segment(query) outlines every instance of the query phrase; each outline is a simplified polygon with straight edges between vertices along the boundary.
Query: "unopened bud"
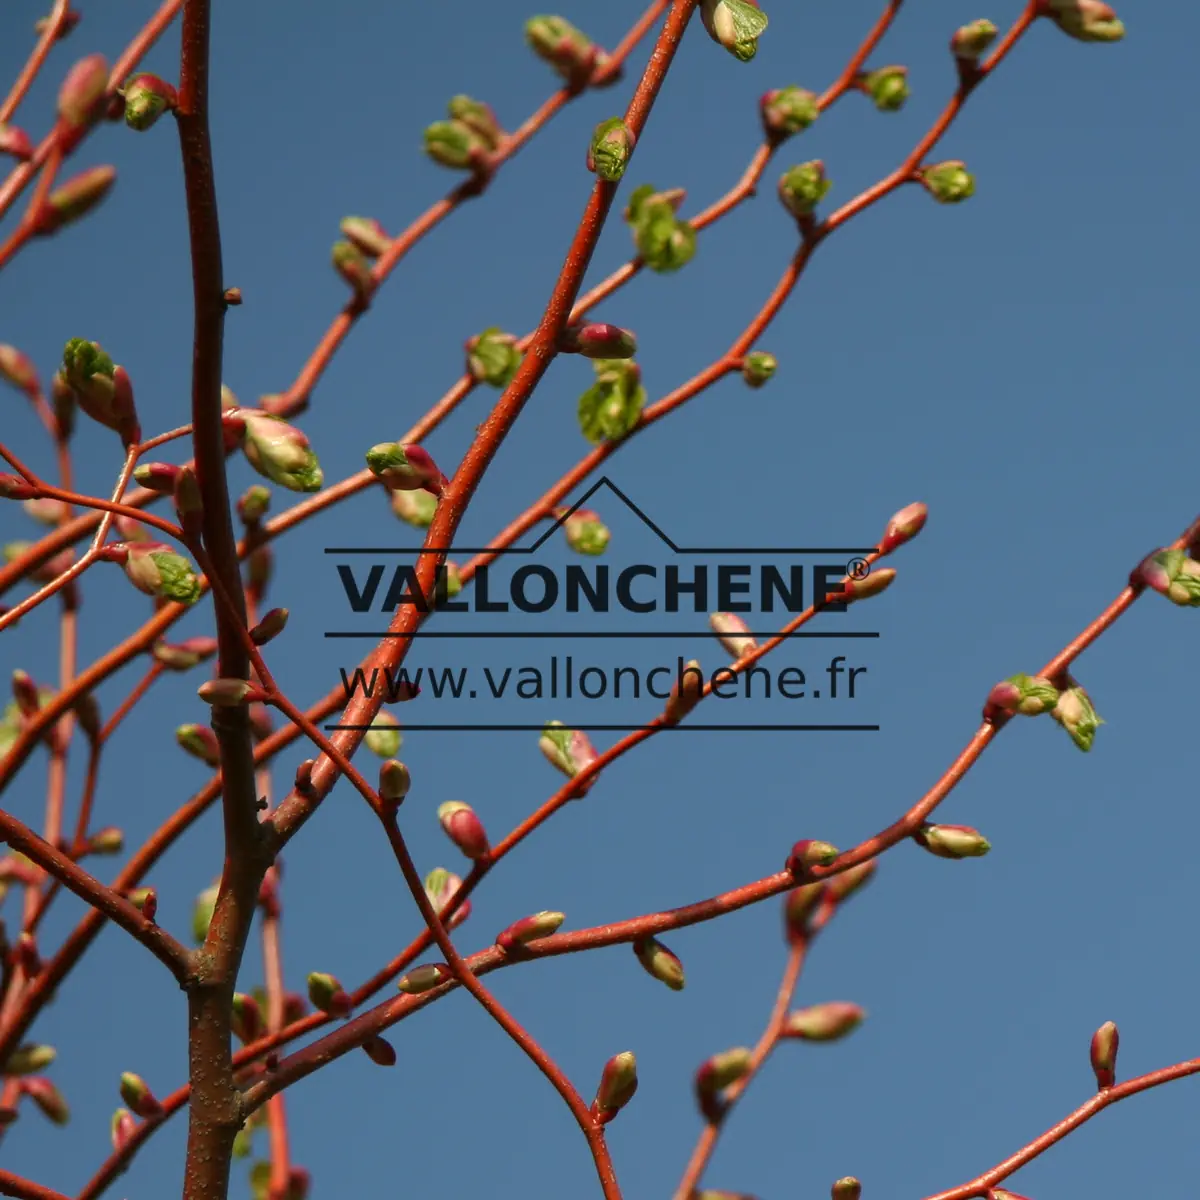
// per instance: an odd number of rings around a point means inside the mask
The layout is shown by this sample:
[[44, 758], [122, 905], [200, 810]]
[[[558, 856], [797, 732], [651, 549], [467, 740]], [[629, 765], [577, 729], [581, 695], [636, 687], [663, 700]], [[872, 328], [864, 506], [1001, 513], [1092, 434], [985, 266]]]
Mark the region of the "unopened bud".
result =
[[391, 510], [396, 517], [417, 528], [427, 528], [431, 525], [437, 510], [438, 500], [434, 495], [423, 490], [390, 490], [388, 494]]
[[0, 122], [0, 154], [7, 154], [22, 162], [28, 162], [34, 155], [34, 147], [28, 135], [23, 129], [11, 124]]
[[637, 350], [637, 338], [632, 332], [611, 324], [599, 323], [588, 323], [564, 328], [557, 346], [562, 353], [577, 353], [591, 359], [626, 359], [634, 357]]
[[961, 26], [952, 37], [950, 45], [952, 52], [956, 58], [965, 62], [974, 63], [983, 55], [998, 35], [998, 29], [991, 20], [980, 19]]
[[394, 758], [398, 752], [403, 741], [399, 721], [388, 711], [380, 711], [376, 716], [365, 736], [364, 741], [368, 749], [381, 758], [388, 759]]
[[467, 125], [458, 120], [432, 122], [424, 131], [424, 148], [427, 155], [438, 164], [454, 169], [479, 168], [487, 154], [487, 143]]
[[826, 883], [818, 882], [793, 888], [785, 897], [784, 912], [785, 933], [792, 944], [805, 940], [809, 932], [809, 920], [820, 904], [826, 893]]
[[711, 38], [730, 52], [741, 62], [747, 62], [753, 59], [757, 52], [757, 39], [767, 28], [768, 18], [758, 7], [756, 0], [701, 0], [700, 15], [705, 28]]
[[985, 856], [990, 850], [990, 843], [976, 829], [967, 826], [923, 824], [913, 836], [917, 843], [936, 856], [951, 859]]
[[636, 136], [620, 117], [612, 117], [595, 126], [588, 149], [586, 163], [587, 169], [604, 181], [612, 183], [621, 179], [629, 162], [636, 144]]
[[424, 489], [436, 496], [440, 496], [448, 482], [428, 452], [418, 445], [393, 442], [377, 444], [367, 451], [365, 458], [369, 469], [388, 488], [394, 490]]
[[0, 378], [14, 387], [22, 391], [32, 399], [38, 395], [41, 388], [38, 373], [30, 357], [11, 345], [0, 344]]
[[862, 1193], [862, 1186], [859, 1180], [853, 1177], [844, 1177], [833, 1184], [831, 1190], [831, 1200], [860, 1200]]
[[138, 909], [147, 920], [153, 922], [157, 912], [157, 891], [151, 887], [143, 887], [134, 889], [128, 893], [128, 899], [131, 904]]
[[89, 853], [97, 855], [113, 855], [118, 854], [124, 849], [124, 839], [122, 831], [116, 827], [105, 827], [92, 835], [87, 844]]
[[840, 592], [830, 594], [833, 600], [848, 604], [878, 595], [889, 587], [896, 577], [896, 571], [892, 568], [873, 569], [862, 578], [848, 577]]
[[401, 992], [414, 995], [426, 992], [452, 979], [453, 975], [449, 967], [441, 963], [419, 966], [401, 977], [397, 985]]
[[811, 216], [820, 202], [832, 187], [832, 182], [825, 177], [824, 166], [822, 160], [814, 160], [789, 168], [779, 179], [778, 194], [785, 208], [798, 219]]
[[135, 480], [140, 486], [168, 496], [174, 492], [176, 480], [180, 472], [180, 467], [172, 464], [152, 462], [138, 464], [133, 474]]
[[612, 1057], [606, 1062], [592, 1106], [592, 1112], [603, 1123], [607, 1123], [632, 1099], [638, 1087], [636, 1057], [632, 1051], [626, 1051]]
[[121, 1097], [135, 1115], [144, 1118], [152, 1118], [162, 1114], [162, 1106], [144, 1080], [136, 1074], [126, 1072], [121, 1075], [119, 1088]]
[[127, 447], [140, 439], [132, 386], [127, 371], [115, 364], [97, 343], [81, 339], [72, 339], [65, 344], [63, 356], [63, 375], [79, 404], [90, 418], [118, 433]]
[[826, 885], [831, 899], [837, 903], [843, 903], [868, 883], [873, 877], [877, 869], [877, 859], [870, 859], [865, 862], [857, 865], [829, 878]]
[[816, 94], [796, 86], [789, 86], [765, 92], [760, 101], [760, 112], [763, 128], [769, 141], [776, 144], [808, 128], [820, 114], [819, 101]]
[[742, 376], [745, 383], [752, 388], [761, 388], [773, 377], [777, 370], [778, 364], [777, 358], [769, 353], [760, 351], [751, 353], [744, 358], [742, 368]]
[[1112, 1021], [1104, 1023], [1093, 1035], [1090, 1046], [1090, 1058], [1098, 1089], [1103, 1090], [1113, 1087], [1115, 1083], [1115, 1071], [1119, 1042], [1118, 1028]]
[[873, 101], [878, 111], [900, 111], [910, 94], [907, 79], [908, 69], [903, 66], [887, 66], [868, 73], [863, 80], [863, 88]]
[[448, 113], [450, 117], [464, 125], [483, 141], [488, 150], [496, 149], [502, 137], [502, 131], [492, 108], [487, 104], [463, 94], [453, 96], [448, 105]]
[[20, 1082], [20, 1091], [31, 1099], [43, 1114], [54, 1123], [61, 1126], [69, 1122], [70, 1113], [69, 1108], [61, 1093], [52, 1081], [42, 1076], [24, 1077]]
[[367, 258], [355, 245], [348, 241], [339, 241], [334, 244], [331, 253], [331, 260], [335, 270], [352, 289], [358, 301], [366, 302], [377, 286]]
[[703, 697], [704, 691], [704, 679], [698, 660], [690, 660], [680, 671], [664, 708], [663, 715], [664, 724], [671, 726], [677, 725], [694, 709]]
[[1099, 0], [1043, 0], [1042, 11], [1068, 35], [1078, 40], [1088, 42], [1113, 42], [1124, 38], [1125, 29], [1113, 8]]
[[486, 833], [481, 822], [469, 805], [458, 801], [447, 801], [438, 807], [437, 817], [445, 833], [460, 851], [473, 861], [486, 858], [490, 849]]
[[878, 549], [881, 555], [886, 555], [916, 537], [924, 527], [928, 514], [927, 506], [920, 502], [914, 502], [894, 514], [888, 522]]
[[1059, 699], [1059, 689], [1046, 678], [1017, 674], [994, 686], [989, 694], [985, 710], [985, 718], [992, 712], [1018, 713], [1028, 716], [1035, 716], [1053, 710]]
[[173, 496], [176, 513], [185, 535], [192, 537], [198, 536], [202, 530], [203, 505], [198, 480], [194, 470], [191, 466], [183, 466], [179, 471], [176, 477]]
[[[570, 778], [574, 778], [586, 767], [596, 760], [598, 754], [587, 735], [582, 731], [569, 729], [560, 722], [552, 721], [545, 726], [539, 741], [539, 747], [549, 762]], [[577, 793], [580, 798], [585, 794], [594, 781], [594, 777], [587, 780]]]
[[109, 69], [106, 59], [101, 54], [92, 54], [79, 61], [70, 69], [59, 91], [57, 108], [61, 125], [68, 136], [68, 140], [96, 121], [101, 116], [108, 84]]
[[485, 382], [495, 387], [504, 388], [510, 383], [522, 359], [522, 353], [518, 347], [516, 337], [496, 327], [490, 327], [466, 342], [467, 371], [476, 382]]
[[860, 1025], [867, 1015], [859, 1005], [846, 1002], [828, 1002], [792, 1012], [788, 1016], [782, 1030], [782, 1036], [817, 1042], [827, 1042], [837, 1040], [847, 1035]]
[[568, 546], [577, 553], [593, 556], [603, 554], [611, 539], [611, 532], [594, 511], [580, 508], [572, 511], [561, 509], [554, 510], [551, 515], [557, 520], [562, 521], [563, 530]]
[[374, 1064], [384, 1067], [390, 1067], [396, 1065], [397, 1057], [395, 1049], [387, 1040], [377, 1035], [373, 1035], [362, 1044], [362, 1049]]
[[286, 626], [289, 616], [289, 610], [285, 608], [275, 608], [268, 611], [254, 628], [249, 631], [250, 639], [258, 646], [265, 645], [280, 634]]
[[253, 996], [235, 992], [232, 1002], [231, 1029], [235, 1036], [245, 1045], [258, 1040], [265, 1032], [265, 1024], [260, 1006]]
[[154, 644], [151, 653], [156, 662], [168, 670], [177, 671], [185, 671], [209, 659], [217, 652], [217, 639], [206, 636], [197, 636], [175, 644], [160, 641]]
[[919, 181], [934, 199], [945, 204], [961, 202], [973, 195], [975, 188], [974, 178], [967, 170], [964, 162], [957, 160], [950, 160], [922, 168], [919, 175]]
[[167, 111], [175, 109], [178, 101], [176, 89], [156, 75], [141, 72], [125, 85], [124, 92], [125, 103], [124, 118], [126, 125], [137, 131], [146, 131]]
[[371, 218], [351, 216], [342, 219], [340, 229], [344, 237], [363, 254], [374, 259], [386, 254], [393, 241], [378, 220]]
[[309, 1000], [317, 1010], [338, 1018], [347, 1016], [352, 1009], [351, 999], [335, 976], [329, 974], [313, 972], [307, 976], [307, 988]]
[[639, 962], [650, 975], [671, 989], [677, 991], [683, 990], [685, 983], [684, 967], [678, 957], [665, 946], [652, 937], [647, 937], [633, 943], [633, 950]]
[[196, 945], [203, 945], [207, 937], [210, 925], [214, 914], [219, 891], [219, 884], [215, 883], [209, 887], [205, 889], [197, 896], [193, 906], [192, 921], [192, 933]]
[[162, 543], [146, 541], [109, 545], [106, 550], [113, 560], [121, 562], [127, 578], [140, 591], [148, 595], [186, 605], [195, 604], [201, 593], [200, 580], [189, 560], [178, 554]]
[[526, 40], [537, 56], [550, 65], [571, 87], [581, 87], [586, 84], [595, 68], [601, 65], [601, 55], [596, 46], [571, 23], [558, 16], [536, 16], [526, 21], [525, 34]]
[[244, 680], [233, 678], [217, 678], [202, 685], [197, 690], [201, 699], [214, 707], [234, 707], [264, 700], [266, 695], [261, 688]]
[[752, 1064], [752, 1053], [748, 1048], [738, 1047], [713, 1056], [704, 1062], [697, 1071], [694, 1080], [695, 1092], [702, 1111], [711, 1116], [714, 1110], [714, 1103], [718, 1101], [721, 1093], [748, 1073]]
[[1065, 729], [1078, 748], [1086, 752], [1092, 748], [1096, 732], [1104, 720], [1098, 716], [1086, 691], [1075, 684], [1063, 691], [1051, 713], [1052, 717]]
[[565, 920], [565, 913], [547, 910], [536, 913], [521, 919], [509, 926], [496, 937], [496, 944], [507, 953], [511, 953], [532, 942], [555, 933]]
[[452, 916], [447, 917], [450, 908], [463, 884], [462, 878], [444, 868], [435, 868], [424, 879], [424, 890], [428, 900], [448, 930], [453, 930], [467, 920], [471, 912], [471, 905], [469, 899], [465, 899], [456, 906]]
[[709, 620], [710, 626], [727, 652], [737, 661], [757, 648], [758, 644], [745, 621], [737, 614], [725, 612], [717, 612], [710, 614]]
[[115, 1152], [120, 1153], [135, 1134], [137, 1129], [137, 1124], [133, 1115], [127, 1109], [119, 1108], [113, 1115], [110, 1125], [111, 1142]]
[[840, 852], [835, 846], [823, 841], [807, 839], [795, 843], [784, 868], [794, 875], [805, 875], [813, 866], [828, 866], [835, 862]]
[[1149, 587], [1163, 595], [1177, 605], [1189, 607], [1200, 607], [1200, 562], [1189, 556], [1185, 550], [1159, 550], [1147, 557], [1134, 572], [1133, 581]]
[[88, 169], [73, 176], [50, 193], [43, 207], [36, 215], [34, 231], [38, 236], [48, 236], [80, 219], [101, 203], [111, 189], [116, 179], [116, 168], [110, 165], [102, 165]]
[[24, 1076], [38, 1073], [52, 1064], [58, 1055], [51, 1045], [27, 1043], [20, 1046], [12, 1053], [4, 1064], [2, 1074], [10, 1076]]
[[384, 802], [393, 805], [400, 805], [410, 791], [411, 779], [409, 771], [405, 764], [395, 759], [390, 759], [381, 764], [379, 778], [379, 795]]
[[258, 473], [289, 490], [305, 493], [319, 491], [323, 484], [323, 472], [306, 436], [297, 428], [265, 412], [240, 408], [238, 415], [243, 423], [242, 448], [247, 460]]

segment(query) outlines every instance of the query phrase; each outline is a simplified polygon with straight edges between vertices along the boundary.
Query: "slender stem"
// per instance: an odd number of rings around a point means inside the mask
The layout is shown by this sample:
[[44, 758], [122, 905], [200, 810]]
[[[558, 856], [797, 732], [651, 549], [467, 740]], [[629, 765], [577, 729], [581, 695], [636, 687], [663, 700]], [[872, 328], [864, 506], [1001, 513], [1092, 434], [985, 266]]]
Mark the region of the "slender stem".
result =
[[[230, 1034], [232, 995], [254, 912], [258, 890], [269, 861], [258, 820], [253, 748], [247, 709], [214, 709], [212, 720], [220, 751], [225, 860], [219, 893], [204, 945], [194, 956], [195, 976], [188, 989], [189, 1063], [192, 1083], [183, 1200], [225, 1200], [234, 1143], [242, 1122], [239, 1094], [233, 1072]], [[227, 488], [221, 402], [222, 346], [225, 308], [220, 232], [208, 114], [211, 0], [184, 0], [179, 97], [176, 113], [184, 172], [193, 283], [194, 323], [192, 379], [193, 450], [203, 509], [203, 538], [215, 585], [220, 585], [235, 606], [233, 613], [217, 606], [218, 672], [225, 677], [247, 679], [249, 664], [241, 635], [245, 628], [245, 609]]]

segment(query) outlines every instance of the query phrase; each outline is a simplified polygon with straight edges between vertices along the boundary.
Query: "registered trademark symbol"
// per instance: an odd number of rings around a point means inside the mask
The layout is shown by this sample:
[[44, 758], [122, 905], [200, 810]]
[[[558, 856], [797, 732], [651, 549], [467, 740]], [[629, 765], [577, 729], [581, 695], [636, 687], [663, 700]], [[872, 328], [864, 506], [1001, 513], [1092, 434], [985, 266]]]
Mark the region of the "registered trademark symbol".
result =
[[866, 558], [859, 557], [851, 559], [847, 565], [847, 573], [852, 579], [861, 581], [869, 575], [871, 569], [871, 565]]

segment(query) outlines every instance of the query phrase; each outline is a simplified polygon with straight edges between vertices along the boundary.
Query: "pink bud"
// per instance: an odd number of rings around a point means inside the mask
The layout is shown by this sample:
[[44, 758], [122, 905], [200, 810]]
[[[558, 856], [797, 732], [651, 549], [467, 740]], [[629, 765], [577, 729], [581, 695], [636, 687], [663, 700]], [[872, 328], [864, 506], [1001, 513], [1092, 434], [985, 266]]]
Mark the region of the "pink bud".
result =
[[551, 935], [559, 928], [565, 919], [565, 913], [546, 910], [533, 914], [514, 923], [497, 935], [496, 944], [508, 954], [512, 955], [531, 942]]
[[667, 947], [650, 936], [635, 942], [633, 948], [637, 959], [650, 975], [673, 990], [680, 991], [685, 987], [685, 975], [682, 963]]
[[140, 486], [159, 493], [168, 495], [173, 493], [176, 480], [180, 472], [180, 467], [172, 464], [156, 462], [141, 463], [134, 469], [134, 479]]
[[136, 1132], [137, 1125], [133, 1115], [127, 1109], [121, 1108], [114, 1113], [111, 1123], [111, 1139], [114, 1150], [118, 1153], [122, 1151]]
[[630, 1101], [636, 1092], [638, 1084], [636, 1064], [636, 1058], [633, 1052], [627, 1051], [614, 1056], [606, 1062], [591, 1110], [602, 1123], [607, 1123]]
[[898, 511], [888, 522], [879, 547], [879, 553], [884, 556], [916, 537], [924, 527], [928, 514], [927, 506], [920, 502], [915, 502]]
[[259, 1004], [253, 996], [235, 992], [232, 1003], [231, 1026], [232, 1032], [245, 1044], [257, 1041], [265, 1032], [265, 1025]]
[[33, 979], [41, 973], [44, 965], [33, 934], [23, 931], [19, 936], [14, 946], [13, 952], [16, 963], [21, 967], [27, 979]]
[[841, 904], [868, 883], [873, 877], [877, 869], [877, 859], [871, 859], [831, 877], [826, 884], [831, 900]]
[[393, 1046], [385, 1039], [377, 1035], [369, 1038], [363, 1043], [362, 1048], [369, 1058], [377, 1065], [387, 1067], [394, 1066], [397, 1060], [397, 1055]]
[[411, 778], [407, 767], [397, 759], [389, 759], [380, 766], [379, 789], [380, 798], [387, 804], [397, 806], [403, 802], [411, 787]]
[[58, 100], [58, 111], [62, 127], [71, 145], [80, 133], [101, 116], [108, 84], [109, 68], [106, 60], [101, 54], [93, 54], [77, 62], [68, 73], [60, 89]]
[[153, 922], [157, 911], [157, 894], [155, 889], [151, 887], [146, 887], [133, 890], [128, 893], [129, 902], [137, 907], [148, 921]]
[[309, 999], [315, 1008], [331, 1016], [341, 1018], [349, 1015], [352, 1010], [352, 1001], [336, 977], [328, 974], [314, 972], [309, 974], [307, 981]]
[[809, 931], [809, 920], [826, 894], [827, 885], [821, 882], [798, 886], [786, 895], [784, 907], [785, 933], [792, 944], [805, 940]]
[[936, 856], [951, 859], [959, 859], [984, 856], [990, 851], [990, 844], [976, 828], [960, 825], [945, 825], [925, 824], [914, 833], [913, 837], [921, 846]]
[[23, 391], [32, 399], [36, 397], [40, 390], [40, 384], [38, 374], [32, 360], [25, 353], [10, 345], [0, 343], [0, 379]]
[[39, 690], [29, 673], [22, 669], [15, 669], [12, 675], [12, 690], [15, 701], [19, 710], [23, 716], [30, 717], [36, 715], [40, 708]]
[[490, 850], [486, 832], [481, 822], [470, 806], [458, 801], [448, 801], [438, 807], [437, 817], [448, 837], [465, 856], [473, 860], [486, 858]]
[[724, 1108], [724, 1099], [722, 1095], [725, 1089], [744, 1077], [750, 1070], [753, 1060], [751, 1051], [744, 1047], [738, 1047], [713, 1056], [701, 1064], [694, 1077], [694, 1088], [697, 1101], [703, 1115], [710, 1120], [718, 1119]]
[[758, 643], [750, 633], [749, 627], [741, 617], [733, 613], [715, 612], [710, 615], [710, 626], [727, 652], [737, 661], [758, 647]]
[[678, 724], [694, 709], [703, 697], [705, 681], [698, 660], [690, 660], [680, 671], [664, 709], [663, 718], [665, 724], [671, 726]]
[[38, 236], [47, 236], [80, 219], [98, 205], [108, 194], [116, 180], [116, 168], [110, 165], [101, 165], [86, 170], [70, 178], [49, 194], [43, 207], [36, 215], [34, 231]]
[[152, 1118], [162, 1114], [162, 1106], [143, 1079], [135, 1074], [127, 1072], [120, 1076], [120, 1095], [135, 1115], [144, 1118]]
[[861, 579], [847, 578], [840, 593], [831, 594], [833, 600], [839, 600], [847, 604], [869, 598], [886, 590], [896, 578], [896, 571], [891, 568], [873, 569]]
[[118, 828], [109, 826], [102, 829], [93, 834], [88, 842], [88, 849], [90, 853], [100, 855], [111, 855], [120, 853], [124, 846], [123, 832]]
[[219, 678], [207, 682], [198, 689], [198, 694], [205, 702], [217, 707], [233, 707], [266, 699], [266, 692], [244, 680], [229, 678]]
[[399, 990], [407, 994], [421, 994], [453, 979], [453, 974], [445, 963], [420, 965], [400, 978], [397, 985]]
[[289, 610], [285, 608], [275, 608], [268, 611], [254, 628], [250, 630], [249, 635], [255, 645], [260, 646], [267, 644], [283, 631], [287, 623], [289, 615]]
[[217, 642], [215, 638], [207, 636], [196, 636], [175, 644], [163, 642], [155, 643], [152, 652], [154, 659], [165, 668], [175, 671], [183, 671], [210, 659], [217, 651]]
[[0, 123], [0, 153], [9, 154], [20, 162], [27, 162], [33, 157], [34, 147], [28, 136], [23, 129], [10, 124]]
[[448, 930], [453, 930], [470, 917], [471, 905], [469, 899], [464, 899], [455, 909], [453, 915], [448, 920], [446, 915], [450, 906], [463, 884], [463, 879], [444, 868], [436, 868], [428, 874], [424, 881], [424, 890], [430, 903]]
[[388, 251], [392, 240], [378, 220], [372, 218], [354, 217], [345, 217], [341, 223], [341, 231], [345, 238], [364, 254], [373, 258], [378, 258]]
[[577, 353], [591, 359], [629, 359], [637, 353], [637, 338], [632, 332], [607, 323], [588, 323], [565, 328], [559, 338], [558, 349], [564, 353]]
[[808, 839], [795, 842], [784, 868], [794, 875], [802, 876], [814, 866], [829, 866], [836, 860], [840, 852], [837, 848], [826, 842]]
[[419, 444], [379, 443], [366, 453], [367, 468], [390, 490], [410, 490], [423, 489], [437, 496], [441, 496], [448, 482], [430, 455]]
[[853, 1177], [844, 1177], [833, 1184], [831, 1190], [831, 1200], [860, 1200], [862, 1192], [862, 1186], [859, 1180]]
[[[574, 778], [599, 757], [595, 748], [585, 732], [566, 728], [561, 722], [553, 721], [547, 723], [539, 740], [539, 747], [549, 762], [560, 770], [569, 778]], [[576, 798], [582, 798], [594, 783], [596, 776], [592, 775], [577, 789]]]
[[1115, 1070], [1119, 1041], [1118, 1029], [1114, 1023], [1110, 1021], [1103, 1024], [1092, 1037], [1090, 1048], [1090, 1057], [1098, 1088], [1103, 1090], [1113, 1087], [1115, 1083]]
[[782, 1036], [817, 1042], [826, 1042], [840, 1039], [854, 1030], [865, 1019], [866, 1013], [859, 1005], [846, 1002], [828, 1002], [792, 1012], [788, 1017], [782, 1031]]
[[359, 302], [364, 303], [370, 298], [377, 285], [367, 258], [356, 245], [348, 241], [338, 241], [332, 248], [331, 257], [334, 268], [346, 283], [350, 286]]
[[69, 1118], [69, 1108], [57, 1087], [48, 1078], [41, 1076], [31, 1076], [20, 1079], [19, 1083], [20, 1091], [29, 1097], [47, 1118], [59, 1125], [67, 1125]]

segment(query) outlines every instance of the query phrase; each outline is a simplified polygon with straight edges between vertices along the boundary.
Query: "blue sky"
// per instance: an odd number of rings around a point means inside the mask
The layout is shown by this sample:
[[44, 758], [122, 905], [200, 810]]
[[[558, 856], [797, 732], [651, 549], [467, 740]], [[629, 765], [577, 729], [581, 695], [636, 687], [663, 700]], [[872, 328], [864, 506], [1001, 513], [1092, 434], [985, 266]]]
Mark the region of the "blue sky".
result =
[[[993, 681], [1041, 666], [1109, 602], [1141, 555], [1176, 536], [1196, 514], [1191, 427], [1196, 157], [1188, 152], [1198, 15], [1124, 10], [1129, 36], [1118, 46], [1083, 46], [1040, 24], [971, 102], [938, 156], [966, 159], [978, 182], [968, 204], [942, 208], [914, 187], [888, 198], [829, 239], [761, 346], [779, 356], [779, 375], [760, 392], [729, 378], [621, 449], [611, 478], [682, 545], [870, 545], [891, 513], [916, 498], [930, 504], [928, 529], [896, 558], [897, 584], [853, 618], [882, 636], [844, 651], [869, 667], [860, 699], [773, 702], [768, 719], [878, 722], [879, 733], [687, 733], [650, 740], [522, 847], [483, 886], [455, 942], [472, 952], [528, 911], [561, 908], [573, 929], [691, 902], [775, 871], [801, 836], [850, 846], [889, 824], [923, 793], [969, 738]], [[764, 1197], [821, 1196], [837, 1176], [857, 1174], [867, 1197], [921, 1197], [961, 1184], [1051, 1125], [1091, 1094], [1088, 1038], [1108, 1018], [1121, 1029], [1121, 1079], [1194, 1055], [1195, 958], [1184, 938], [1200, 895], [1195, 870], [1193, 615], [1148, 595], [1077, 666], [1105, 722], [1086, 757], [1048, 720], [1014, 723], [941, 809], [942, 820], [979, 826], [994, 845], [986, 860], [948, 863], [901, 844], [814, 950], [798, 1001], [853, 1000], [869, 1009], [866, 1025], [838, 1046], [784, 1046], [728, 1124], [705, 1185]], [[455, 181], [421, 155], [421, 131], [458, 91], [486, 100], [514, 127], [551, 92], [553, 77], [522, 45], [524, 9], [459, 0], [419, 10], [347, 0], [338, 5], [215, 6], [213, 120], [226, 275], [246, 296], [227, 322], [225, 380], [246, 403], [288, 385], [346, 296], [327, 259], [343, 215], [371, 215], [398, 231]], [[620, 86], [574, 103], [473, 202], [413, 249], [325, 374], [302, 421], [331, 482], [358, 470], [369, 445], [399, 436], [459, 375], [463, 339], [491, 324], [523, 333], [536, 323], [589, 192], [583, 152], [592, 126], [623, 108], [649, 49], [644, 43]], [[468, 997], [458, 994], [392, 1031], [399, 1065], [385, 1072], [355, 1053], [288, 1093], [293, 1143], [320, 1196], [488, 1192], [504, 1197], [597, 1191], [587, 1149], [558, 1097]], [[678, 995], [649, 980], [624, 947], [505, 971], [488, 982], [589, 1096], [608, 1055], [634, 1049], [642, 1086], [609, 1138], [626, 1197], [669, 1196], [700, 1128], [689, 1079], [705, 1056], [758, 1038], [785, 961], [777, 903], [667, 938], [688, 972]], [[48, 377], [68, 337], [98, 339], [130, 370], [148, 431], [186, 420], [192, 310], [177, 142], [167, 121], [144, 136], [108, 125], [77, 153], [78, 166], [115, 162], [117, 190], [86, 226], [28, 248], [0, 279], [0, 338], [28, 351]], [[783, 167], [822, 157], [840, 204], [894, 168], [934, 118], [954, 86], [947, 38], [964, 20], [1016, 18], [1016, 0], [987, 11], [932, 0], [906, 8], [872, 65], [908, 64], [913, 97], [899, 115], [851, 95], [776, 157], [758, 196], [702, 235], [696, 259], [677, 277], [641, 277], [596, 312], [637, 332], [646, 387], [654, 400], [720, 355], [758, 309], [795, 249], [794, 227], [772, 194]], [[75, 1116], [65, 1132], [27, 1115], [5, 1140], [5, 1165], [73, 1194], [105, 1155], [120, 1071], [138, 1071], [163, 1095], [185, 1078], [185, 1003], [158, 965], [118, 931], [107, 930], [37, 1027]], [[827, 87], [877, 14], [877, 4], [775, 6], [757, 59], [740, 65], [692, 26], [622, 186], [686, 187], [692, 213], [733, 185], [759, 142], [756, 98], [771, 86]], [[372, 818], [342, 785], [285, 855], [284, 962], [293, 987], [314, 969], [356, 984], [412, 938], [418, 918]], [[1191, 1080], [1122, 1103], [1011, 1180], [1019, 1194], [1117, 1199], [1158, 1186], [1179, 1195], [1200, 1168]], [[433, 816], [443, 799], [468, 800], [498, 839], [559, 786], [531, 734], [411, 732], [401, 753], [415, 780], [402, 823], [421, 869], [463, 866]], [[271, 599], [293, 615], [268, 659], [297, 701], [323, 695], [352, 650], [322, 637], [348, 618], [325, 545], [413, 543], [374, 491], [306, 525], [281, 544]], [[205, 718], [192, 677], [164, 682], [116, 740], [97, 812], [138, 842], [208, 778], [174, 746], [174, 726]], [[493, 464], [461, 529], [461, 545], [485, 542], [587, 450], [574, 416], [588, 364], [556, 361]], [[40, 137], [62, 72], [86, 51], [115, 56], [153, 9], [140, 0], [86, 13], [18, 118]], [[216, 811], [152, 873], [163, 924], [184, 935], [193, 897], [220, 869]], [[150, 611], [115, 572], [95, 574], [82, 611], [82, 660], [88, 663]], [[179, 1188], [185, 1128], [182, 1116], [159, 1133], [111, 1194], [137, 1200]], [[43, 610], [0, 644], [0, 664], [56, 674], [54, 614]], [[450, 471], [496, 393], [481, 389], [426, 444]], [[118, 468], [114, 438], [85, 426], [75, 440], [82, 485], [104, 491]], [[570, 0], [558, 10], [610, 46], [641, 10], [633, 0], [601, 7]], [[16, 0], [0, 19], [0, 78], [13, 78], [42, 5]], [[597, 501], [612, 526], [614, 565], [662, 552], [612, 500]], [[33, 415], [9, 395], [4, 436], [39, 470], [52, 464]], [[531, 722], [579, 716], [511, 698], [460, 719]], [[600, 241], [589, 284], [630, 256], [629, 230], [615, 220]], [[37, 821], [40, 760], [4, 803]], [[504, 644], [453, 645], [459, 664], [511, 663]], [[820, 672], [831, 643], [811, 641], [779, 660]], [[642, 723], [656, 708], [595, 704], [595, 720]], [[177, 28], [144, 63], [176, 79]], [[80, 915], [69, 897], [44, 926], [51, 946]], [[721, 650], [701, 631], [678, 652], [720, 666]], [[137, 678], [131, 668], [101, 691], [109, 713]], [[15, 506], [1, 518], [6, 540], [34, 532]], [[204, 605], [179, 628], [202, 633], [212, 617]], [[589, 662], [632, 654], [605, 644]], [[235, 459], [234, 488], [255, 478]], [[556, 541], [545, 561], [574, 561]], [[278, 761], [286, 783], [301, 753]], [[252, 952], [242, 983], [260, 981]]]

